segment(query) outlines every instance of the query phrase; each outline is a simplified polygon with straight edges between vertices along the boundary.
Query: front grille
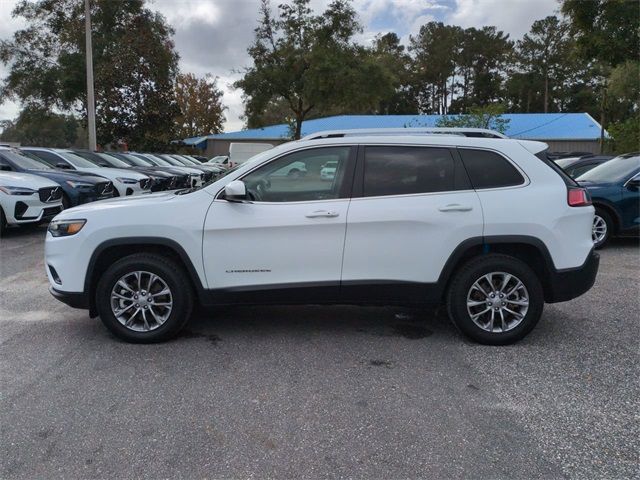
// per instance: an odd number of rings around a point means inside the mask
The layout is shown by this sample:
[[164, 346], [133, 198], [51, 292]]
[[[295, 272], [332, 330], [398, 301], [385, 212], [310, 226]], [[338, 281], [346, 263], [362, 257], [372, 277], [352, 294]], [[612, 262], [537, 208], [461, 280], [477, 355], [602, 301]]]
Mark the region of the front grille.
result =
[[62, 187], [48, 187], [46, 188], [42, 188], [38, 190], [40, 201], [47, 203], [54, 202], [61, 199], [62, 195]]
[[140, 187], [144, 190], [147, 190], [151, 188], [152, 182], [151, 178], [147, 178], [139, 181], [139, 183]]
[[113, 193], [113, 186], [112, 182], [103, 182], [96, 184], [95, 189], [96, 194], [99, 196], [103, 196], [112, 195]]

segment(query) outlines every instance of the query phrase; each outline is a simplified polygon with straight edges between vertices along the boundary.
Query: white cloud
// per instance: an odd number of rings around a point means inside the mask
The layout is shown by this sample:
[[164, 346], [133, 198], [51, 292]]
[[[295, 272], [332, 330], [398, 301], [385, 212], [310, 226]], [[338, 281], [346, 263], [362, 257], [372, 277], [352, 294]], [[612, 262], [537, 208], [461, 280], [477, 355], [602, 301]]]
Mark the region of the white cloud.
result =
[[447, 23], [455, 24], [464, 27], [479, 27], [485, 25], [492, 25], [509, 34], [512, 39], [518, 39], [528, 32], [534, 21], [556, 13], [558, 9], [558, 0], [457, 0], [455, 9], [446, 17]]

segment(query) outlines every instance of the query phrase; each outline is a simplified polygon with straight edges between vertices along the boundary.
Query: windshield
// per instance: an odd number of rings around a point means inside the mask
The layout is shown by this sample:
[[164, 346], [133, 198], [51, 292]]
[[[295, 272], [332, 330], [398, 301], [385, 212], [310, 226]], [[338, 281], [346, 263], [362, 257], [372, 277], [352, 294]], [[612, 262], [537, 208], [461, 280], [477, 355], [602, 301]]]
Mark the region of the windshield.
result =
[[60, 155], [75, 167], [78, 168], [96, 168], [98, 165], [94, 163], [73, 153], [69, 152], [61, 151], [56, 151], [56, 153]]
[[40, 160], [30, 155], [26, 154], [22, 152], [17, 152], [6, 150], [2, 150], [0, 153], [7, 159], [12, 162], [20, 168], [31, 170], [54, 170], [52, 167]]
[[110, 152], [106, 155], [109, 155], [115, 157], [131, 165], [140, 166], [144, 167], [155, 166], [152, 162], [145, 158], [140, 158], [138, 155], [120, 153], [114, 152]]
[[556, 161], [555, 163], [559, 166], [564, 169], [568, 167], [575, 162], [576, 159], [572, 158], [564, 158], [566, 159], [561, 159]]
[[146, 156], [145, 154], [145, 158], [148, 158], [149, 161], [158, 166], [174, 166], [174, 165], [163, 158], [159, 157], [161, 156], [147, 154]]
[[159, 157], [164, 160], [170, 165], [177, 166], [181, 166], [181, 167], [185, 166], [184, 164], [173, 158], [168, 155], [163, 155], [161, 156], [159, 155], [155, 157]]
[[127, 168], [131, 165], [119, 159], [107, 154], [101, 153], [96, 153], [99, 157], [105, 161], [109, 166], [117, 168]]
[[578, 177], [578, 181], [585, 181], [597, 183], [614, 182], [625, 180], [633, 175], [640, 167], [640, 156], [632, 157], [617, 157], [609, 161], [598, 166]]

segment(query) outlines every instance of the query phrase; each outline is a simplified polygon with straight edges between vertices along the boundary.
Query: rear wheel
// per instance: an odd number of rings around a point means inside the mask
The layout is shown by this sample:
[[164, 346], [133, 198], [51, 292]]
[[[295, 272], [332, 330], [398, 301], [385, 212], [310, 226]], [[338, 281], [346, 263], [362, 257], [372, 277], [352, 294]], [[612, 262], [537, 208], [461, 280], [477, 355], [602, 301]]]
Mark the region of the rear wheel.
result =
[[189, 319], [193, 306], [193, 295], [188, 277], [180, 265], [168, 258], [152, 254], [133, 254], [114, 263], [102, 276], [97, 284], [96, 306], [101, 319], [105, 325], [113, 334], [126, 341], [134, 343], [153, 343], [167, 340], [175, 336]]
[[609, 239], [613, 228], [613, 222], [611, 216], [605, 211], [597, 207], [595, 212], [592, 230], [592, 237], [595, 248], [602, 248]]
[[447, 295], [447, 305], [450, 318], [463, 334], [480, 343], [491, 345], [503, 345], [513, 343], [521, 339], [531, 331], [539, 321], [543, 310], [544, 296], [540, 282], [536, 274], [524, 262], [506, 255], [492, 254], [473, 259], [463, 266], [454, 276]]

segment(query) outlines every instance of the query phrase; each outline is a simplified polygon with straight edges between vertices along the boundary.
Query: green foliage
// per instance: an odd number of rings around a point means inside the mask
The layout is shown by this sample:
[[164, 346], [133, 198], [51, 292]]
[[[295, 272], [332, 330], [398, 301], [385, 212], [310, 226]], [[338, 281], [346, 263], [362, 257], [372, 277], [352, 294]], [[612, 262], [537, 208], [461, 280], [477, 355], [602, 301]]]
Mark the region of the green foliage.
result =
[[[173, 120], [178, 112], [173, 91], [178, 59], [171, 38], [173, 32], [162, 16], [144, 7], [143, 0], [120, 2], [108, 0], [93, 0], [92, 5], [92, 27], [96, 105], [97, 135], [99, 144], [123, 142], [136, 149], [155, 149], [168, 143], [173, 137]], [[28, 26], [15, 32], [12, 39], [0, 41], [0, 61], [9, 66], [10, 71], [1, 88], [1, 99], [12, 98], [48, 109], [54, 108], [85, 115], [86, 93], [84, 30], [84, 2], [80, 0], [22, 0], [15, 8], [13, 15], [24, 19]]]
[[616, 122], [609, 125], [608, 131], [612, 138], [609, 146], [612, 151], [619, 154], [634, 152], [640, 152], [640, 112], [636, 112], [631, 116], [623, 121]]
[[571, 30], [577, 41], [582, 57], [589, 60], [601, 62], [614, 67], [621, 63], [633, 59], [637, 60], [640, 30], [640, 8], [637, 0], [562, 0], [561, 10], [569, 18]]
[[7, 120], [1, 123], [2, 132], [0, 139], [7, 142], [17, 142], [23, 145], [32, 145], [62, 148], [76, 145], [79, 123], [77, 119], [70, 115], [57, 114], [39, 106], [29, 106], [22, 110], [16, 121]]
[[309, 5], [310, 0], [293, 0], [291, 4], [279, 5], [277, 18], [272, 15], [268, 0], [262, 0], [259, 26], [255, 29], [256, 37], [248, 51], [253, 60], [253, 66], [245, 70], [243, 78], [235, 83], [236, 88], [243, 88], [248, 123], [261, 123], [254, 118], [261, 117], [269, 106], [283, 103], [289, 107], [290, 117], [295, 125], [293, 137], [300, 138], [302, 121], [312, 112], [325, 112], [338, 108], [349, 111], [374, 112], [382, 99], [392, 90], [393, 78], [379, 65], [369, 50], [354, 43], [353, 36], [361, 30], [355, 12], [347, 0], [333, 0], [322, 15], [314, 15]]
[[436, 127], [481, 128], [495, 130], [503, 134], [507, 131], [510, 120], [501, 116], [505, 113], [505, 107], [500, 104], [490, 104], [490, 105], [470, 107], [468, 114], [456, 115], [451, 116], [447, 115], [442, 116], [436, 123]]
[[225, 108], [222, 104], [222, 92], [217, 86], [217, 78], [207, 75], [199, 80], [194, 74], [179, 74], [176, 79], [175, 91], [177, 104], [180, 113], [176, 119], [176, 138], [185, 138], [222, 132]]

